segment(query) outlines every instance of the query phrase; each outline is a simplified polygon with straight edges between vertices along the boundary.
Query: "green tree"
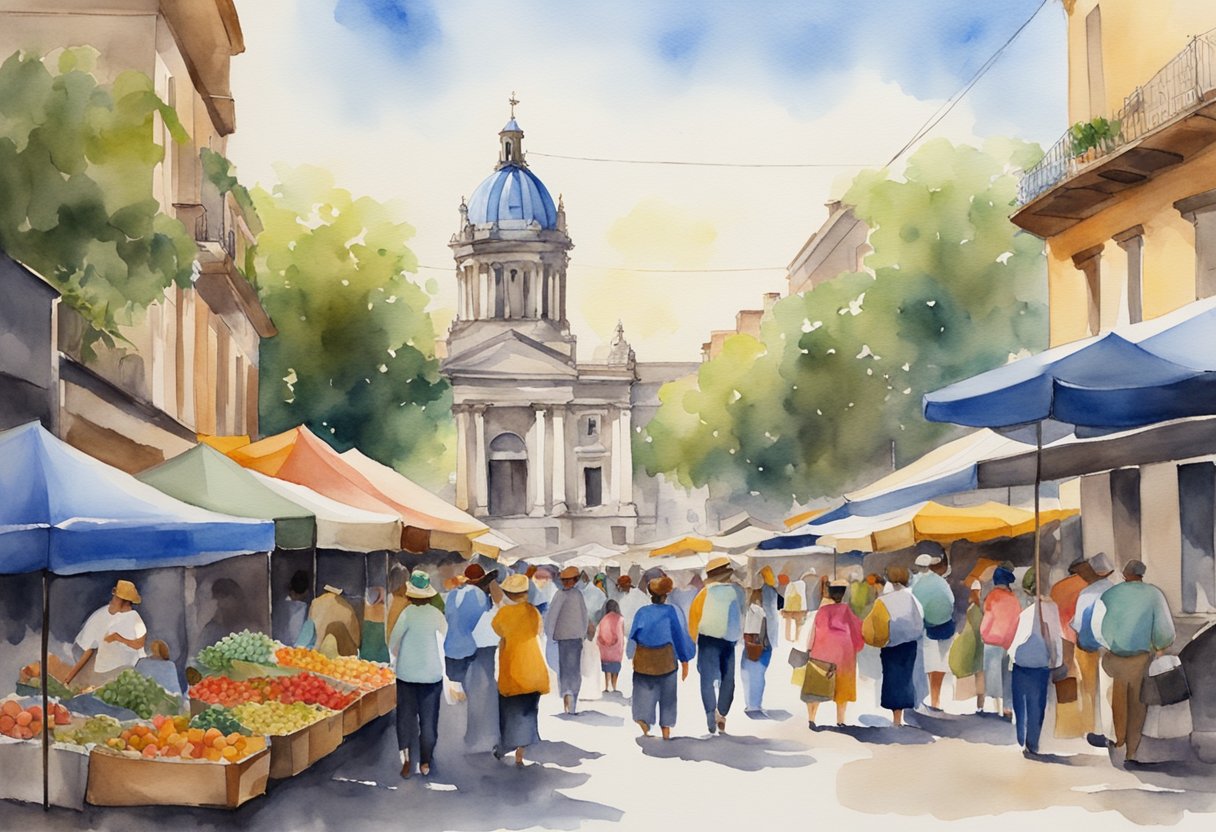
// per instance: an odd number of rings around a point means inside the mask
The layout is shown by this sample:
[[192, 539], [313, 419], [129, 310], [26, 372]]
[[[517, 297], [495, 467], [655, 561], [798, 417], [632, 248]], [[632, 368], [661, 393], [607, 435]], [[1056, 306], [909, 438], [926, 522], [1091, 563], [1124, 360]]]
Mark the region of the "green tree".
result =
[[433, 488], [445, 484], [453, 467], [454, 431], [451, 420], [451, 392], [435, 354], [435, 328], [427, 309], [434, 287], [422, 288], [406, 276], [416, 269], [416, 259], [405, 243], [415, 232], [390, 206], [336, 187], [330, 173], [315, 167], [278, 167], [279, 183], [270, 191], [255, 187], [251, 195], [264, 229], [257, 239], [256, 272], [261, 299], [280, 332], [262, 343], [260, 370], [260, 414], [262, 431], [272, 434], [303, 423], [341, 450], [354, 447]]
[[85, 345], [98, 337], [112, 347], [123, 326], [135, 323], [144, 309], [174, 283], [188, 286], [196, 247], [180, 222], [162, 213], [153, 195], [154, 170], [165, 152], [154, 140], [154, 120], [159, 114], [179, 142], [187, 138], [173, 110], [156, 96], [151, 79], [139, 72], [123, 72], [111, 84], [100, 84], [93, 74], [96, 52], [85, 47], [63, 50], [54, 65], [38, 56], [15, 52], [0, 67], [0, 248], [45, 276], [59, 288], [66, 303], [81, 313], [93, 329]]
[[842, 199], [871, 230], [866, 273], [845, 273], [809, 292], [780, 300], [763, 323], [759, 340], [741, 335], [727, 339], [722, 355], [703, 364], [694, 378], [674, 383], [661, 390], [661, 407], [636, 444], [637, 463], [651, 473], [668, 472], [688, 487], [709, 485], [713, 495], [744, 502], [759, 497], [781, 506], [842, 493], [890, 470], [893, 446], [899, 465], [911, 461], [951, 435], [951, 427], [926, 422], [921, 415], [922, 394], [1001, 364], [1018, 351], [1043, 349], [1046, 339], [1046, 283], [1042, 241], [1018, 231], [1007, 218], [1015, 203], [1017, 175], [1042, 155], [1037, 146], [1013, 140], [989, 140], [982, 150], [938, 140], [924, 144], [911, 158], [901, 180], [882, 170], [858, 174]]

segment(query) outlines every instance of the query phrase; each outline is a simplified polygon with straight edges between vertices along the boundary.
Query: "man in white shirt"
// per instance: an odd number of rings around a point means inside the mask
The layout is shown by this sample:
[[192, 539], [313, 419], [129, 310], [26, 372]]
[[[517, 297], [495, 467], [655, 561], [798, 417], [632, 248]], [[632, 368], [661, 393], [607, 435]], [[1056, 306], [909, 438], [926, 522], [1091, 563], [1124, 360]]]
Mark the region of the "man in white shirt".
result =
[[95, 611], [86, 621], [76, 639], [76, 644], [84, 652], [65, 680], [69, 685], [86, 669], [84, 685], [98, 686], [115, 677], [124, 669], [133, 668], [140, 659], [147, 656], [145, 649], [147, 629], [143, 620], [133, 607], [142, 601], [134, 583], [119, 579], [113, 590], [109, 604]]
[[[1026, 754], [1033, 756], [1038, 754], [1052, 670], [1062, 665], [1063, 645], [1059, 611], [1055, 602], [1046, 597], [1038, 597], [1019, 615], [1017, 628], [1008, 653], [1013, 660], [1012, 675], [1012, 696], [1017, 737]], [[1034, 592], [1034, 582], [1027, 581], [1026, 591]]]

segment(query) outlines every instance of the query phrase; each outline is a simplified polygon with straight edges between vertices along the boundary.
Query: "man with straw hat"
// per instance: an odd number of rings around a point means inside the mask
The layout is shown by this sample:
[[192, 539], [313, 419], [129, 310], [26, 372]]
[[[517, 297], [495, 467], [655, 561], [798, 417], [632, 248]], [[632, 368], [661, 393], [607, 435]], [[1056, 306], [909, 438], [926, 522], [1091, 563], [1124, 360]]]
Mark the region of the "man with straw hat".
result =
[[1103, 699], [1101, 695], [1100, 666], [1102, 644], [1094, 630], [1092, 622], [1094, 609], [1097, 602], [1107, 590], [1115, 586], [1113, 562], [1105, 552], [1099, 552], [1087, 560], [1088, 568], [1095, 578], [1077, 596], [1075, 609], [1070, 625], [1076, 636], [1076, 650], [1074, 655], [1079, 674], [1079, 698], [1082, 726], [1089, 744], [1105, 748], [1107, 738], [1101, 732]]
[[311, 604], [308, 617], [314, 631], [315, 644], [320, 648], [328, 638], [333, 642], [339, 656], [354, 656], [358, 654], [362, 635], [361, 625], [352, 605], [343, 597], [343, 590], [337, 586], [326, 584], [322, 593]]
[[475, 628], [491, 605], [490, 597], [482, 587], [487, 586], [497, 575], [496, 571], [489, 573], [479, 564], [471, 562], [456, 580], [458, 585], [447, 594], [445, 601], [445, 614], [448, 626], [444, 647], [447, 675], [454, 688], [458, 686], [457, 698], [463, 698], [467, 670], [477, 649], [473, 634]]
[[590, 618], [584, 594], [578, 587], [580, 572], [576, 567], [568, 566], [559, 572], [562, 588], [553, 598], [545, 618], [545, 632], [548, 638], [556, 643], [558, 651], [558, 674], [559, 692], [563, 699], [564, 712], [571, 715], [577, 711], [577, 702], [581, 687], [581, 659], [584, 640], [589, 637]]
[[143, 600], [135, 586], [130, 580], [118, 580], [112, 591], [109, 603], [91, 614], [80, 631], [74, 643], [84, 652], [65, 680], [69, 685], [74, 681], [85, 687], [98, 686], [115, 677], [124, 669], [133, 668], [140, 659], [146, 657], [147, 628], [139, 613], [132, 608]]
[[726, 718], [733, 700], [735, 681], [736, 646], [743, 633], [743, 612], [747, 604], [743, 588], [732, 581], [733, 567], [728, 557], [716, 556], [707, 562], [705, 585], [691, 603], [688, 620], [689, 633], [697, 647], [697, 663], [702, 697], [709, 733], [725, 732]]
[[389, 640], [390, 659], [396, 671], [397, 689], [396, 729], [403, 763], [401, 777], [408, 778], [411, 772], [411, 752], [416, 745], [419, 751], [419, 771], [424, 777], [429, 774], [437, 738], [444, 663], [439, 645], [448, 626], [444, 614], [430, 603], [437, 593], [428, 580], [414, 580], [412, 575], [405, 594], [409, 604], [397, 619]]

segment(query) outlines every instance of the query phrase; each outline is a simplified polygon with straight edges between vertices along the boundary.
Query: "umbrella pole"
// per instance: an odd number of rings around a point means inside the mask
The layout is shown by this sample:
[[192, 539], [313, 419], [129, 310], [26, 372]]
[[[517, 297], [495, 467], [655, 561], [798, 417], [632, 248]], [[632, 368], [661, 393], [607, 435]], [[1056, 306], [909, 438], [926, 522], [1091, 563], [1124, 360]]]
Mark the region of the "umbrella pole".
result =
[[50, 723], [48, 687], [49, 657], [49, 570], [43, 569], [42, 574], [43, 601], [42, 607], [41, 654], [40, 680], [42, 707], [42, 770], [43, 804], [44, 811], [49, 811], [49, 727]]
[[1043, 584], [1043, 579], [1040, 560], [1041, 554], [1040, 486], [1042, 478], [1042, 420], [1036, 423], [1036, 462], [1034, 486], [1034, 559], [1036, 600], [1042, 598], [1041, 588]]

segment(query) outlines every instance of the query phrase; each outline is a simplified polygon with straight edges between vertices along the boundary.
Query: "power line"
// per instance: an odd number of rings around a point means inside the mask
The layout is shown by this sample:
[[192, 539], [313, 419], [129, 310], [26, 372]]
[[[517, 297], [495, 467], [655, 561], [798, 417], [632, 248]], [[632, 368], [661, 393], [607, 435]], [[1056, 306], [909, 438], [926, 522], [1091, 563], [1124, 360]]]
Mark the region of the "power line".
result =
[[1049, 0], [1043, 0], [1038, 7], [977, 71], [967, 83], [941, 105], [888, 162], [883, 167], [890, 166], [942, 121], [988, 71], [1028, 26], [1047, 4]]
[[[571, 267], [575, 268], [614, 271], [625, 271], [641, 273], [675, 274], [731, 273], [785, 271], [785, 266], [742, 267], [722, 268], [687, 269], [643, 268], [634, 268], [626, 266], [609, 266], [575, 263], [570, 263]], [[449, 272], [454, 270], [455, 266], [444, 267], [419, 264], [418, 269]]]
[[618, 158], [592, 157], [544, 153], [535, 151], [527, 151], [530, 156], [567, 160], [622, 164], [701, 167], [797, 169], [812, 168], [857, 168], [874, 166], [864, 163], [765, 163], [735, 162], [713, 162], [669, 160], [623, 159]]

